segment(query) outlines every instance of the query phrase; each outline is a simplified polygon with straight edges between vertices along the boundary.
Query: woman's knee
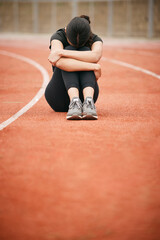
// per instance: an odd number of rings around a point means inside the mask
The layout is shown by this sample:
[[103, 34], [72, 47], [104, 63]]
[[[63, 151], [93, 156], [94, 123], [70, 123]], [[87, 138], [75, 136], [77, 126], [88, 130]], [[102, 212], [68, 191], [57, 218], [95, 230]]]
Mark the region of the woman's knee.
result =
[[69, 45], [65, 47], [65, 50], [69, 50], [82, 51], [90, 51], [90, 48], [86, 46], [85, 46], [78, 48], [77, 48], [73, 46]]
[[85, 46], [81, 47], [77, 50], [80, 51], [91, 51], [91, 49], [89, 47]]
[[69, 45], [64, 48], [66, 50], [78, 50], [73, 46]]

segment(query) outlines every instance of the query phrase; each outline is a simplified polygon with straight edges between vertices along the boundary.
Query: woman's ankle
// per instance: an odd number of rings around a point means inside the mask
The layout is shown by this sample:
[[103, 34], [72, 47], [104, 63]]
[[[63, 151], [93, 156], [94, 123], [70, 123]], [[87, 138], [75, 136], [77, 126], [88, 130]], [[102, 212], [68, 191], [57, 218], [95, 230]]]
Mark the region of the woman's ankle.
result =
[[68, 89], [68, 93], [70, 100], [71, 101], [74, 97], [78, 97], [79, 99], [79, 90], [77, 89], [78, 88], [72, 87]]
[[85, 99], [88, 97], [94, 98], [93, 97], [94, 93], [94, 89], [91, 87], [87, 87], [83, 89], [84, 100]]

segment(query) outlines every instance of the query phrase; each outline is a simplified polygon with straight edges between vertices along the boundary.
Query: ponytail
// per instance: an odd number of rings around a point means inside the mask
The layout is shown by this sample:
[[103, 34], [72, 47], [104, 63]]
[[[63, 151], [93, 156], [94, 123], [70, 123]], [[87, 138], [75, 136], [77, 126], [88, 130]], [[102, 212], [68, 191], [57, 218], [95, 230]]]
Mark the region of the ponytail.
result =
[[89, 23], [90, 24], [91, 23], [90, 18], [89, 16], [85, 15], [81, 15], [80, 18], [82, 18], [86, 19]]

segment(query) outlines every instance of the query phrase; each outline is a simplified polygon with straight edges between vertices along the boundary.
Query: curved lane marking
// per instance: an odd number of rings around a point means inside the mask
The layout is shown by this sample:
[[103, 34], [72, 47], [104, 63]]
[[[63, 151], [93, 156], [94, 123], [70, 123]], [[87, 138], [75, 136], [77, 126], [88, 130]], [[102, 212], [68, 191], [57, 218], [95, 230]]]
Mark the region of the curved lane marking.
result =
[[[33, 99], [19, 111], [10, 118], [1, 124], [0, 125], [0, 130], [1, 130], [17, 119], [20, 116], [32, 107], [42, 96], [44, 94], [45, 88], [49, 80], [49, 76], [47, 72], [41, 65], [34, 61], [30, 59], [23, 56], [5, 51], [0, 51], [0, 55], [1, 54], [15, 58], [16, 58], [23, 61], [28, 63], [36, 67], [41, 73], [43, 77], [43, 83], [41, 88]], [[160, 75], [157, 74], [146, 69], [124, 62], [117, 60], [112, 59], [104, 57], [102, 57], [102, 60], [125, 67], [138, 71], [142, 72], [155, 78], [160, 79]]]
[[140, 51], [137, 49], [132, 49], [124, 48], [120, 48], [115, 51], [119, 50], [117, 51], [119, 52], [125, 52], [129, 54], [134, 54], [142, 56], [145, 56], [158, 57], [159, 59], [160, 55], [160, 54], [156, 53], [148, 52], [149, 51], [144, 51], [140, 50]]
[[121, 66], [129, 68], [134, 70], [139, 71], [151, 76], [156, 78], [159, 79], [160, 79], [160, 75], [157, 74], [153, 72], [146, 69], [144, 69], [140, 67], [134, 65], [121, 61], [117, 60], [104, 57], [102, 57], [102, 61], [105, 60], [103, 61], [107, 61], [114, 64], [121, 65]]
[[15, 58], [20, 60], [26, 62], [31, 65], [38, 69], [41, 73], [43, 77], [43, 81], [42, 85], [40, 89], [33, 99], [26, 105], [15, 114], [11, 117], [5, 121], [0, 124], [0, 130], [4, 129], [6, 127], [10, 124], [27, 111], [35, 104], [37, 103], [44, 93], [46, 86], [49, 81], [49, 76], [47, 72], [44, 67], [43, 67], [39, 64], [33, 60], [30, 59], [26, 57], [13, 53], [6, 51], [0, 50], [0, 54]]

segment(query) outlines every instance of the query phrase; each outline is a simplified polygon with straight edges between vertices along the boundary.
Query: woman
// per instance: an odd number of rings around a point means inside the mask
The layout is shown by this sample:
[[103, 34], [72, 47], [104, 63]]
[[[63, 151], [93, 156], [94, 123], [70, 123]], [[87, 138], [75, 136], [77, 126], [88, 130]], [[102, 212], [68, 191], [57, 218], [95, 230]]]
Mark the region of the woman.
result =
[[50, 40], [50, 47], [51, 51], [48, 58], [49, 62], [53, 65], [54, 72], [52, 78], [47, 87], [45, 93], [45, 97], [48, 103], [52, 108], [54, 110], [58, 112], [68, 112], [66, 117], [68, 120], [73, 119], [98, 119], [96, 109], [94, 104], [98, 98], [99, 90], [98, 85], [96, 80], [101, 76], [101, 68], [98, 62], [102, 55], [102, 40], [96, 35], [91, 32], [90, 24], [90, 20], [88, 16], [82, 15], [82, 16], [73, 18], [69, 23], [66, 28], [60, 29], [54, 34], [52, 36]]

